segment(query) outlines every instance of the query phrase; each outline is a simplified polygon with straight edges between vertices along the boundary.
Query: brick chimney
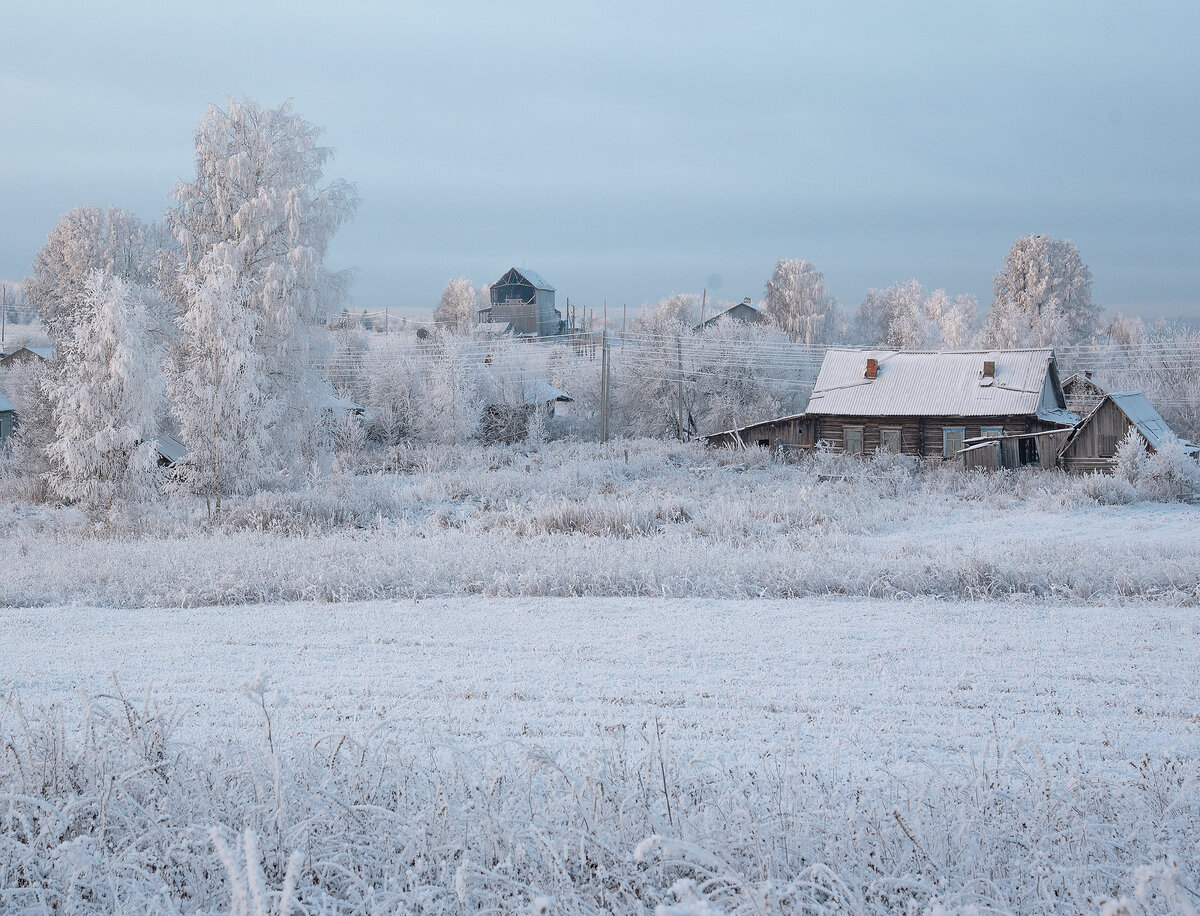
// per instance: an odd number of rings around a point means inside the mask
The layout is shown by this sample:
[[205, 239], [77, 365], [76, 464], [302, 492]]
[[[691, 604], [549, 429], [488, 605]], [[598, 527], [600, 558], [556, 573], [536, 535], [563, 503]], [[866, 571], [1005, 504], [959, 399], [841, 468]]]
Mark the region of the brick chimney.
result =
[[865, 378], [870, 379], [876, 379], [878, 374], [878, 362], [876, 358], [868, 358], [864, 375]]

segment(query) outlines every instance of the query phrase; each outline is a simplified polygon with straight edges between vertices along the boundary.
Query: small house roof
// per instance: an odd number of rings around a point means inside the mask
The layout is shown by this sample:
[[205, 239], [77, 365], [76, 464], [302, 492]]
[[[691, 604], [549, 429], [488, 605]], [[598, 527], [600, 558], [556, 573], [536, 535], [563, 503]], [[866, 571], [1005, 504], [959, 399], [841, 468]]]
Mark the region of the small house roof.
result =
[[540, 379], [535, 378], [526, 381], [523, 390], [523, 397], [525, 404], [530, 405], [544, 404], [551, 401], [570, 402], [574, 399], [561, 390]]
[[168, 434], [162, 434], [154, 438], [154, 448], [159, 456], [173, 465], [181, 461], [187, 454], [186, 446], [173, 436]]
[[[830, 348], [825, 354], [806, 412], [810, 415], [883, 416], [945, 416], [949, 417], [1023, 415], [1070, 425], [1078, 421], [1078, 416], [1066, 410], [1052, 349], [955, 351], [913, 351]], [[868, 359], [877, 361], [876, 377], [867, 378]], [[985, 362], [993, 364], [994, 374], [989, 378], [984, 375]]]
[[[1111, 392], [1107, 395], [1152, 446], [1157, 451], [1163, 438], [1172, 431], [1166, 422], [1145, 397], [1141, 391], [1127, 391], [1125, 392]], [[1185, 441], [1186, 447], [1192, 444]]]
[[[483, 396], [488, 403], [502, 403], [509, 399], [516, 400], [516, 386], [520, 385], [522, 403], [526, 406], [538, 406], [554, 401], [569, 402], [573, 400], [571, 396], [540, 378], [521, 373], [516, 378], [499, 373], [493, 367], [488, 367], [483, 379]], [[506, 391], [506, 381], [513, 386]]]
[[707, 319], [695, 328], [695, 330], [716, 326], [723, 318], [750, 323], [761, 322], [762, 318], [760, 310], [748, 302], [741, 302], [736, 304], [712, 317]]
[[39, 346], [35, 347], [28, 347], [26, 348], [44, 360], [50, 361], [54, 360], [56, 354], [54, 346]]
[[1078, 373], [1073, 373], [1061, 382], [1065, 391], [1071, 387], [1078, 385], [1086, 388], [1090, 387], [1101, 393], [1107, 393], [1105, 389], [1090, 378]]
[[16, 412], [13, 404], [3, 392], [0, 392], [0, 413], [7, 412]]

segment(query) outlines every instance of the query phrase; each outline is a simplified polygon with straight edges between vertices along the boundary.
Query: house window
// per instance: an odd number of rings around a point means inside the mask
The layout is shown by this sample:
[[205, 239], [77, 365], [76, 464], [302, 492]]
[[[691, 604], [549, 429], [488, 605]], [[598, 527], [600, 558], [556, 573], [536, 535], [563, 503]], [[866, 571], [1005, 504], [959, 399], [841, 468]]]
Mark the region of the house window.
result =
[[12, 431], [12, 424], [11, 420], [4, 418], [0, 418], [0, 442], [2, 442], [9, 437]]
[[1002, 426], [983, 426], [980, 431], [980, 436], [986, 438], [998, 438], [1004, 436], [1004, 431]]
[[901, 429], [897, 427], [883, 427], [880, 431], [880, 448], [885, 451], [898, 454], [901, 450]]
[[948, 427], [943, 429], [943, 458], [949, 458], [954, 457], [957, 453], [963, 449], [965, 436], [965, 427]]
[[770, 447], [770, 439], [758, 439], [757, 444], [759, 447], [768, 448]]
[[843, 449], [847, 454], [856, 455], [863, 455], [863, 427], [848, 427], [843, 430], [844, 440]]

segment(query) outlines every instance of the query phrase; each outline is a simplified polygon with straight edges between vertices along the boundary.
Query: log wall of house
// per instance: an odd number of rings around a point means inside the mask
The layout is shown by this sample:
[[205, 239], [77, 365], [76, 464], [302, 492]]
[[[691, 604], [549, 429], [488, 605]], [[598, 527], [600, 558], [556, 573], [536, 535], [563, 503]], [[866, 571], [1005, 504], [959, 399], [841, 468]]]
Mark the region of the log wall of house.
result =
[[1070, 443], [1062, 454], [1062, 464], [1066, 470], [1078, 473], [1086, 473], [1097, 470], [1110, 470], [1115, 467], [1115, 454], [1118, 446], [1132, 425], [1124, 413], [1111, 400], [1104, 403], [1084, 420], [1078, 428]]
[[1054, 427], [1027, 416], [965, 417], [877, 417], [817, 416], [817, 437], [836, 449], [843, 448], [845, 427], [862, 427], [864, 432], [863, 453], [871, 456], [881, 443], [881, 428], [901, 428], [901, 452], [912, 457], [941, 457], [943, 448], [943, 431], [947, 428], [964, 428], [964, 439], [980, 438], [982, 428], [1001, 428], [1004, 435], [1017, 435], [1022, 433], [1035, 432]]

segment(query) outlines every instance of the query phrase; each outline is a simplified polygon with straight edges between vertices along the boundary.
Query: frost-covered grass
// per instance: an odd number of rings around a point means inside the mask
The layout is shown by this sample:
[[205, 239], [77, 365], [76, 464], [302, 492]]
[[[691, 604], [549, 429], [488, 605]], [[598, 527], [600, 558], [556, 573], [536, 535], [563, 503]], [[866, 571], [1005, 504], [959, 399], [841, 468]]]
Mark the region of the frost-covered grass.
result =
[[909, 460], [866, 462], [829, 457], [792, 464], [772, 461], [764, 450], [740, 452], [637, 440], [606, 447], [555, 442], [538, 450], [427, 447], [380, 452], [373, 467], [321, 478], [312, 486], [263, 492], [235, 503], [219, 524], [209, 525], [193, 502], [131, 508], [125, 521], [93, 523], [76, 511], [10, 503], [0, 515], [0, 604], [30, 605], [78, 602], [125, 606], [188, 606], [288, 600], [329, 601], [455, 595], [786, 597], [813, 595], [973, 598], [1027, 595], [1076, 601], [1152, 600], [1194, 604], [1200, 595], [1200, 513], [1186, 504], [1139, 502], [1131, 486], [1108, 477], [1081, 478], [1036, 471], [968, 475], [939, 464], [918, 468]]
[[1197, 907], [1200, 818], [1200, 691], [1195, 676], [1200, 628], [1191, 610], [996, 603], [829, 601], [495, 600], [481, 598], [326, 608], [298, 605], [154, 612], [72, 608], [7, 610], [0, 659], [8, 689], [0, 718], [0, 912], [258, 912], [256, 893], [273, 912], [288, 884], [294, 912], [381, 913], [414, 912], [699, 913], [1186, 913]]

